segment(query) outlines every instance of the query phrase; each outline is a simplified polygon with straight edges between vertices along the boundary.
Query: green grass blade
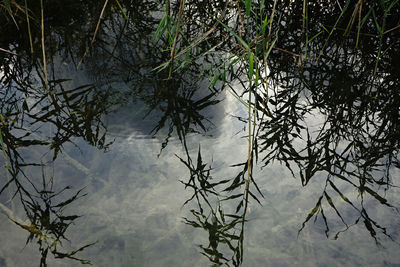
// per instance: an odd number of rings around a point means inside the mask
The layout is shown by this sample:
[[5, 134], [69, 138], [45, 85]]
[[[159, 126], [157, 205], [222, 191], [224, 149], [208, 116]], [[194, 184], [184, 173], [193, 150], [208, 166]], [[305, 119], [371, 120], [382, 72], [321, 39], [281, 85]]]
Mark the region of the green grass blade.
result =
[[268, 19], [268, 15], [266, 15], [262, 26], [261, 29], [261, 35], [264, 35], [268, 24], [269, 24]]
[[25, 12], [27, 24], [28, 30], [29, 39], [30, 43], [31, 54], [33, 54], [34, 50], [33, 49], [33, 45], [31, 32], [29, 16], [27, 2], [27, 0], [25, 0]]
[[361, 24], [360, 28], [361, 27], [363, 26], [370, 15], [373, 9], [372, 6], [362, 20], [360, 26]]
[[119, 1], [117, 0], [115, 0], [120, 9], [123, 14], [126, 20], [127, 18], [128, 20], [128, 17], [124, 11]]
[[326, 40], [318, 56], [318, 58], [317, 59], [318, 61], [322, 54], [325, 49], [325, 48], [329, 41], [330, 37], [335, 29], [341, 18], [343, 16], [347, 9], [351, 1], [349, 0], [347, 0], [343, 8], [341, 13], [337, 19], [333, 27], [329, 33], [329, 35]]
[[218, 19], [216, 19], [219, 23], [233, 35], [245, 48], [248, 51], [250, 51], [250, 48], [248, 44], [236, 33], [228, 26], [226, 25]]
[[376, 16], [374, 9], [372, 9], [372, 13], [375, 24], [379, 34], [382, 35], [383, 33], [381, 27], [380, 27], [378, 22]]
[[389, 11], [397, 4], [398, 0], [394, 0], [396, 1], [393, 1], [385, 11], [385, 13], [391, 12]]
[[246, 17], [249, 18], [251, 10], [251, 8], [252, 0], [246, 0]]
[[268, 57], [274, 46], [278, 38], [277, 36], [273, 41], [269, 47], [269, 48], [265, 56], [265, 58], [269, 58]]
[[330, 31], [321, 23], [320, 22], [320, 26], [329, 34]]
[[250, 52], [249, 61], [249, 80], [251, 81], [253, 76], [254, 68], [254, 56], [253, 52]]
[[321, 34], [323, 31], [321, 31], [315, 35], [308, 40], [308, 42], [310, 42]]

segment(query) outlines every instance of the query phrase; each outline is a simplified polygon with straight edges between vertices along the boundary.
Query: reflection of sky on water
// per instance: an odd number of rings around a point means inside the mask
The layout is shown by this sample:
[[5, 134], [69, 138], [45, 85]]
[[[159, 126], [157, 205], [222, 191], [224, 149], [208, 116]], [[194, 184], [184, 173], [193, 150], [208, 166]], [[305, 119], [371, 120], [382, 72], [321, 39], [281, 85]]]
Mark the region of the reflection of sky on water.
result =
[[[87, 195], [79, 200], [65, 211], [85, 215], [69, 228], [67, 236], [75, 248], [96, 241], [96, 245], [83, 251], [79, 256], [92, 260], [94, 266], [209, 266], [209, 262], [200, 253], [196, 245], [207, 243], [208, 235], [181, 222], [183, 216], [190, 216], [191, 203], [182, 208], [184, 201], [191, 195], [178, 180], [186, 180], [189, 172], [174, 154], [183, 157], [184, 153], [180, 141], [173, 138], [159, 156], [163, 135], [151, 138], [145, 134], [153, 127], [147, 124], [143, 127], [131, 117], [130, 109], [139, 109], [137, 102], [133, 107], [128, 106], [104, 119], [109, 124], [114, 142], [107, 153], [89, 146], [79, 140], [75, 140], [77, 146], [69, 144], [64, 147], [65, 153], [60, 155], [54, 165], [54, 175], [58, 189], [72, 184], [75, 190], [85, 187]], [[317, 176], [303, 189], [299, 179], [295, 180], [284, 166], [276, 163], [262, 169], [256, 168], [254, 176], [266, 198], [261, 200], [263, 206], [258, 205], [255, 201], [251, 202], [245, 233], [245, 250], [243, 266], [376, 266], [400, 264], [399, 247], [390, 241], [382, 241], [385, 249], [377, 247], [363, 226], [354, 227], [339, 236], [339, 240], [328, 240], [324, 233], [324, 225], [319, 221], [315, 224], [310, 222], [297, 238], [297, 232], [305, 218], [315, 204], [323, 189], [324, 178]], [[221, 179], [233, 177], [238, 170], [227, 166], [245, 161], [247, 156], [247, 141], [243, 130], [245, 125], [232, 115], [246, 117], [246, 110], [231, 94], [226, 93], [222, 106], [210, 108], [207, 112], [214, 118], [215, 129], [210, 130], [210, 136], [188, 135], [187, 141], [191, 155], [195, 158], [200, 144], [204, 161], [213, 165], [212, 176]], [[39, 256], [33, 244], [24, 248], [27, 233], [5, 219], [1, 214], [0, 234], [8, 243], [0, 249], [0, 266], [29, 266], [31, 262], [39, 263]], [[371, 215], [390, 230], [398, 231], [397, 220], [391, 220], [396, 214], [378, 206], [369, 211]], [[344, 211], [345, 218], [355, 218], [354, 210], [339, 200], [334, 203]], [[53, 261], [50, 254], [49, 266], [72, 266], [78, 263], [63, 260]], [[328, 222], [338, 222], [338, 218], [330, 211], [326, 211]], [[45, 151], [27, 151], [33, 159]], [[399, 200], [398, 196], [388, 191], [387, 199]], [[32, 168], [31, 174], [40, 177], [40, 168]], [[357, 199], [357, 192], [347, 191], [347, 196]], [[318, 115], [310, 122], [317, 127]], [[335, 227], [332, 223], [332, 232], [344, 229]], [[395, 239], [400, 235], [396, 233], [391, 233]], [[137, 119], [141, 118], [140, 113], [135, 113]], [[68, 242], [63, 242], [64, 246], [69, 247]], [[394, 178], [399, 178], [397, 171]], [[21, 210], [18, 215], [24, 216]]]
[[[161, 141], [157, 139], [127, 137], [126, 139], [117, 138], [108, 153], [104, 154], [95, 150], [86, 163], [88, 167], [94, 174], [95, 179], [103, 180], [103, 184], [96, 182], [88, 186], [89, 194], [78, 208], [77, 213], [85, 214], [83, 230], [77, 230], [82, 241], [89, 240], [100, 240], [99, 244], [92, 249], [88, 249], [88, 257], [103, 266], [109, 265], [110, 259], [115, 259], [114, 265], [128, 265], [133, 262], [140, 266], [188, 266], [192, 265], [203, 266], [207, 263], [194, 244], [199, 243], [206, 237], [202, 237], [190, 227], [182, 223], [182, 217], [188, 215], [190, 206], [182, 208], [182, 204], [191, 195], [178, 180], [187, 180], [187, 171], [184, 166], [174, 154], [182, 156], [184, 152], [179, 140], [173, 139], [157, 159], [161, 145]], [[224, 131], [219, 136], [220, 141], [205, 136], [201, 142], [204, 160], [209, 160], [213, 157], [213, 165], [218, 170], [216, 176], [222, 175], [228, 162], [237, 162], [246, 150], [246, 141], [242, 140], [242, 147], [231, 135], [235, 132], [230, 122], [237, 119], [226, 116], [219, 124]], [[190, 152], [196, 155], [199, 142], [197, 134], [188, 137], [188, 141]], [[236, 107], [227, 105], [227, 110]], [[235, 147], [230, 147], [233, 140]], [[232, 149], [237, 150], [233, 154]]]
[[[158, 159], [162, 140], [155, 138], [138, 138], [132, 128], [132, 136], [116, 138], [108, 153], [104, 153], [76, 140], [80, 148], [70, 145], [65, 147], [66, 153], [58, 158], [54, 165], [57, 188], [72, 184], [77, 189], [86, 186], [87, 195], [69, 208], [75, 214], [83, 214], [76, 225], [71, 226], [67, 235], [76, 247], [98, 240], [96, 245], [85, 250], [81, 256], [92, 260], [94, 266], [209, 266], [208, 262], [198, 251], [196, 244], [206, 243], [208, 237], [202, 232], [182, 223], [182, 216], [189, 216], [190, 204], [182, 208], [182, 204], [191, 195], [179, 181], [187, 179], [187, 170], [175, 155], [184, 156], [180, 141], [173, 138]], [[276, 164], [257, 170], [255, 176], [265, 197], [260, 207], [254, 200], [251, 204], [245, 236], [244, 266], [381, 266], [385, 263], [390, 264], [400, 263], [397, 245], [389, 241], [383, 243], [386, 249], [378, 248], [363, 227], [354, 227], [344, 233], [335, 241], [326, 239], [323, 224], [310, 222], [297, 239], [297, 232], [309, 211], [315, 204], [323, 186], [317, 177], [305, 188], [301, 188], [299, 180], [294, 180], [284, 166]], [[227, 166], [246, 160], [247, 145], [243, 130], [243, 123], [229, 114], [245, 114], [245, 109], [227, 92], [224, 102], [224, 112], [227, 116], [220, 117], [213, 137], [188, 136], [189, 151], [195, 157], [200, 142], [204, 161], [211, 163], [214, 168], [213, 176], [220, 178], [232, 177], [236, 170]], [[18, 256], [26, 241], [26, 233], [2, 218], [1, 235], [12, 242], [0, 249], [0, 259], [9, 266], [24, 266], [39, 256], [30, 244], [23, 251], [23, 257]], [[377, 206], [375, 215], [382, 225], [391, 225], [390, 229], [397, 229], [391, 219], [396, 214], [383, 214]], [[49, 260], [49, 266], [70, 266], [76, 262]], [[337, 218], [328, 211], [327, 217]], [[348, 208], [350, 218], [352, 210]]]

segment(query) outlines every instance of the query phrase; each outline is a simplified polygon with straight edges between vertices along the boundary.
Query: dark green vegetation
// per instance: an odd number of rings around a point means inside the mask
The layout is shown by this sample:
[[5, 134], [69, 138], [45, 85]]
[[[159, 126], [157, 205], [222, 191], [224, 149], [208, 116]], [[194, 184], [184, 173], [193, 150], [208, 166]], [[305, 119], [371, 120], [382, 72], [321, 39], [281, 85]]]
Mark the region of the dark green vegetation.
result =
[[[379, 220], [370, 214], [365, 204], [372, 202], [397, 212], [396, 203], [389, 203], [385, 197], [386, 192], [397, 189], [399, 180], [395, 173], [400, 166], [399, 153], [400, 141], [400, 4], [396, 1], [325, 1], [318, 3], [311, 1], [176, 1], [105, 1], [104, 5], [94, 1], [39, 1], [5, 1], [0, 2], [0, 55], [1, 65], [0, 140], [4, 169], [2, 173], [1, 198], [2, 204], [11, 198], [20, 200], [30, 223], [25, 224], [13, 217], [12, 207], [6, 208], [10, 220], [29, 232], [28, 242], [35, 240], [39, 245], [42, 266], [46, 265], [47, 254], [85, 261], [74, 257], [78, 251], [60, 252], [58, 244], [67, 239], [64, 232], [80, 215], [63, 215], [64, 208], [83, 195], [81, 190], [62, 200], [63, 192], [52, 190], [53, 177], [44, 171], [42, 177], [30, 177], [26, 170], [48, 166], [63, 150], [63, 145], [77, 137], [106, 152], [113, 141], [101, 117], [131, 102], [143, 102], [146, 108], [143, 114], [155, 118], [150, 133], [164, 135], [160, 154], [172, 136], [178, 138], [187, 154], [179, 159], [189, 169], [190, 177], [181, 181], [194, 195], [184, 203], [195, 202], [191, 218], [184, 218], [187, 224], [205, 230], [209, 243], [200, 246], [201, 251], [214, 265], [227, 264], [237, 266], [243, 262], [243, 246], [248, 207], [262, 200], [263, 194], [256, 184], [261, 178], [252, 174], [256, 165], [268, 166], [278, 160], [305, 186], [316, 177], [322, 180], [323, 189], [315, 194], [315, 204], [305, 216], [303, 226], [312, 219], [323, 221], [326, 235], [336, 237], [355, 225], [362, 224], [376, 243], [386, 237], [398, 241]], [[218, 103], [226, 90], [233, 94], [248, 108], [248, 116], [239, 118], [247, 122], [248, 153], [238, 162], [229, 162], [237, 171], [237, 175], [220, 179], [212, 175], [212, 164], [202, 157], [200, 145], [195, 160], [189, 152], [186, 140], [188, 134], [205, 134], [214, 126], [202, 111]], [[73, 63], [77, 70], [84, 65], [88, 76], [93, 77], [94, 83], [76, 87], [59, 73], [60, 62]], [[23, 151], [28, 148], [40, 151], [45, 148], [50, 150], [34, 159], [25, 159]], [[341, 201], [353, 208], [355, 216], [347, 219], [339, 207]], [[199, 88], [200, 83], [208, 79], [208, 88]], [[355, 191], [358, 197], [349, 197], [351, 191]]]

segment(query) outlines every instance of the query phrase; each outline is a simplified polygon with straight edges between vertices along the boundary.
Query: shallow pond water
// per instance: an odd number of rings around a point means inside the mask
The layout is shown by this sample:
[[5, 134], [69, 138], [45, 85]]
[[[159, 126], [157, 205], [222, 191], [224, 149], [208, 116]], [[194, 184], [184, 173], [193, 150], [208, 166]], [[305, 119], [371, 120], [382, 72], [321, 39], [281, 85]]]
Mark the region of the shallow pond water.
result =
[[[53, 173], [56, 190], [72, 185], [74, 189], [84, 188], [86, 195], [73, 203], [65, 211], [83, 215], [69, 229], [67, 234], [73, 248], [94, 242], [98, 243], [78, 254], [81, 258], [90, 259], [94, 266], [208, 266], [208, 261], [199, 252], [198, 244], [207, 243], [207, 234], [183, 223], [183, 217], [189, 217], [192, 204], [182, 205], [191, 195], [178, 180], [186, 180], [188, 171], [176, 156], [183, 156], [184, 152], [180, 140], [172, 138], [167, 147], [160, 153], [162, 139], [137, 135], [131, 126], [132, 136], [112, 135], [114, 139], [107, 152], [92, 147], [78, 139], [65, 146], [63, 151], [47, 170]], [[293, 178], [288, 170], [280, 164], [274, 164], [262, 169], [256, 169], [257, 182], [265, 198], [261, 199], [261, 205], [255, 202], [251, 203], [245, 228], [244, 266], [378, 266], [399, 264], [398, 245], [388, 239], [379, 248], [363, 227], [356, 226], [342, 234], [337, 241], [325, 237], [323, 225], [310, 223], [298, 236], [298, 231], [307, 214], [316, 201], [315, 193], [323, 189], [323, 179], [316, 179], [304, 189], [298, 180]], [[245, 114], [245, 109], [232, 95], [227, 94], [218, 111], [226, 114], [218, 123], [213, 136], [188, 135], [186, 139], [189, 145], [189, 153], [196, 154], [200, 143], [204, 158], [213, 159], [214, 177], [229, 177], [235, 175], [235, 170], [228, 165], [241, 161], [247, 150], [246, 138], [242, 138], [244, 123], [231, 115]], [[24, 248], [27, 234], [2, 215], [2, 235], [9, 245], [1, 247], [0, 254], [6, 266], [22, 266], [35, 259], [39, 260], [39, 256], [31, 244]], [[379, 206], [375, 208], [381, 224], [392, 225], [393, 229], [399, 229], [391, 218], [397, 214], [379, 212]], [[79, 263], [68, 260], [49, 260], [49, 266], [71, 266]], [[29, 172], [32, 177], [41, 176], [41, 167], [32, 167]], [[26, 150], [26, 158], [39, 156], [42, 152]], [[351, 209], [347, 208], [348, 216], [352, 216]], [[69, 247], [68, 241], [63, 242]], [[17, 213], [23, 215], [20, 209]], [[400, 234], [395, 231], [394, 236]]]
[[[144, 1], [132, 6], [132, 1], [116, 1], [109, 10], [95, 2], [79, 3], [89, 16], [63, 17], [56, 8], [46, 21], [46, 49], [42, 46], [39, 24], [34, 24], [33, 39], [16, 35], [8, 40], [10, 25], [5, 23], [0, 42], [8, 50], [0, 50], [2, 63], [0, 67], [0, 148], [2, 152], [0, 176], [0, 266], [78, 266], [88, 262], [96, 266], [400, 266], [399, 168], [400, 106], [398, 60], [398, 22], [386, 13], [383, 18], [391, 30], [361, 35], [359, 50], [355, 49], [350, 36], [343, 42], [343, 34], [332, 30], [348, 25], [327, 15], [312, 4], [308, 6], [325, 25], [320, 21], [301, 26], [296, 18], [305, 18], [303, 6], [294, 1], [278, 10], [279, 16], [273, 18], [266, 7], [276, 10], [272, 3], [242, 7], [249, 15], [247, 31], [254, 31], [257, 37], [245, 36], [241, 12], [222, 1], [208, 1], [210, 7], [230, 28], [210, 14], [200, 2], [190, 0], [186, 7], [185, 24], [181, 30], [187, 39], [179, 39], [175, 64], [168, 73], [176, 22], [167, 16], [158, 2]], [[367, 13], [363, 24], [366, 32], [374, 30], [377, 19]], [[337, 0], [331, 11], [340, 18], [344, 9]], [[107, 10], [99, 21], [86, 18]], [[267, 31], [266, 24], [271, 15], [275, 29]], [[46, 50], [48, 62], [43, 69], [42, 53]], [[386, 12], [368, 2], [373, 12]], [[174, 17], [178, 16], [179, 4], [172, 9]], [[395, 2], [389, 9], [399, 10]], [[325, 27], [335, 24], [330, 33]], [[261, 24], [262, 36], [256, 31]]]

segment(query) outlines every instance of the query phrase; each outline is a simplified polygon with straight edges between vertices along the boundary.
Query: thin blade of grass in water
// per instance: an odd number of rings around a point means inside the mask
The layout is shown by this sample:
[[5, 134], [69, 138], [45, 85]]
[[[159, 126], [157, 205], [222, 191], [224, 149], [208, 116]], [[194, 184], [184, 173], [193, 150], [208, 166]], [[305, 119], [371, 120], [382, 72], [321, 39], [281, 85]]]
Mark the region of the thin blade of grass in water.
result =
[[93, 43], [94, 42], [97, 35], [97, 33], [99, 29], [100, 24], [104, 14], [105, 9], [108, 3], [108, 0], [105, 0], [105, 2], [102, 9], [101, 13], [98, 20], [94, 34], [92, 38], [91, 43]]
[[307, 6], [306, 0], [303, 0], [303, 10], [302, 19], [303, 17], [302, 24], [302, 33], [306, 32], [305, 31], [306, 21], [305, 23], [306, 17], [306, 4]]
[[248, 44], [237, 34], [228, 26], [226, 25], [218, 19], [217, 20], [218, 22], [233, 35], [234, 35], [234, 36], [244, 47], [247, 51], [250, 51], [250, 48]]
[[382, 53], [383, 38], [385, 26], [386, 26], [386, 18], [392, 8], [397, 4], [398, 0], [394, 0], [388, 7], [384, 6], [386, 3], [387, 2], [382, 2], [382, 6], [383, 6], [385, 10], [384, 13], [382, 20], [382, 25], [380, 28], [374, 11], [375, 10], [372, 10], [372, 14], [377, 28], [378, 30], [380, 39], [379, 40], [379, 48], [377, 57], [374, 70], [374, 77], [376, 74], [377, 70], [379, 61], [383, 54]]
[[[225, 17], [228, 6], [229, 1], [227, 1], [223, 10], [223, 11], [220, 16], [219, 19], [217, 17], [217, 21], [213, 26], [213, 27], [199, 37], [194, 41], [189, 44], [188, 46], [183, 49], [177, 54], [176, 53], [175, 57], [178, 57], [184, 54], [189, 50], [196, 46], [205, 40], [217, 27], [220, 21], [221, 20]], [[161, 64], [152, 70], [156, 70], [160, 71], [166, 68], [170, 63], [172, 59], [170, 58], [169, 60]], [[167, 35], [169, 34], [167, 30]], [[156, 29], [159, 30], [159, 27]], [[167, 18], [168, 20], [168, 15]]]
[[119, 1], [117, 0], [115, 0], [121, 11], [125, 18], [126, 19], [128, 19], [128, 17], [124, 11]]
[[185, 1], [186, 0], [181, 0], [180, 5], [179, 11], [177, 24], [175, 34], [173, 45], [171, 53], [171, 61], [170, 65], [169, 74], [167, 80], [171, 79], [172, 72], [174, 60], [175, 54], [175, 52], [179, 31], [181, 19], [183, 13], [183, 9]]
[[[3, 154], [7, 176], [8, 176], [9, 167], [8, 164], [7, 156], [5, 148], [5, 144], [4, 144], [1, 128], [0, 126], [0, 144]], [[0, 113], [1, 124], [4, 125], [5, 125], [5, 122], [2, 115]]]
[[[275, 15], [276, 7], [277, 0], [275, 0], [274, 3], [272, 11], [271, 16], [269, 23], [269, 28], [268, 37], [272, 36], [271, 35], [272, 29], [272, 23]], [[269, 42], [267, 42], [266, 46], [266, 50], [269, 50]], [[266, 58], [269, 56], [264, 57]]]
[[303, 3], [303, 27], [302, 32], [305, 33], [305, 45], [304, 58], [307, 58], [308, 49], [308, 45], [310, 41], [309, 39], [308, 32], [309, 32], [308, 27], [308, 6], [306, 2], [306, 0], [304, 0]]
[[246, 17], [249, 18], [251, 10], [251, 8], [252, 0], [246, 0]]
[[358, 24], [356, 43], [356, 48], [358, 48], [359, 39], [361, 28], [361, 20], [362, 6], [362, 2], [361, 0], [360, 7], [360, 8], [358, 20]]
[[249, 59], [249, 99], [248, 114], [249, 124], [248, 149], [248, 173], [247, 184], [251, 183], [250, 182], [251, 172], [251, 160], [252, 140], [252, 121], [251, 117], [252, 111], [251, 99], [252, 91], [252, 86], [253, 86], [252, 82], [254, 67], [254, 56], [253, 52], [250, 52]]
[[48, 95], [50, 95], [49, 85], [48, 81], [47, 66], [45, 49], [44, 24], [44, 11], [43, 0], [40, 0], [41, 8], [41, 38], [42, 50], [43, 64], [43, 68], [45, 83], [45, 88]]
[[343, 16], [347, 9], [350, 3], [350, 0], [347, 0], [344, 7], [343, 8], [341, 12], [334, 25], [329, 33], [329, 35], [326, 40], [322, 48], [321, 49], [319, 54], [317, 60], [318, 61], [322, 55], [324, 50], [325, 50], [326, 45], [327, 45], [330, 38], [333, 32], [336, 28], [336, 27], [342, 16]]
[[170, 34], [169, 32], [170, 16], [170, 0], [167, 0], [166, 3], [166, 11], [167, 15], [166, 20], [167, 18], [166, 25], [167, 35], [166, 35], [167, 37], [167, 41], [168, 39]]
[[268, 15], [266, 15], [262, 26], [261, 29], [261, 35], [264, 35], [266, 30], [266, 26], [268, 25]]
[[[93, 44], [97, 35], [97, 33], [99, 29], [101, 21], [102, 20], [105, 9], [108, 3], [108, 0], [105, 0], [105, 2], [104, 4], [98, 20], [94, 34], [91, 41], [91, 44]], [[89, 47], [87, 47], [84, 54], [80, 60], [77, 67], [78, 69], [79, 67], [82, 63], [87, 54], [88, 50], [89, 52]]]
[[30, 23], [29, 15], [28, 11], [27, 0], [25, 0], [25, 12], [27, 24], [29, 38], [31, 53], [32, 55], [34, 51], [33, 49], [33, 45], [31, 32]]
[[15, 25], [18, 30], [19, 30], [18, 24], [17, 23], [12, 12], [10, 4], [8, 0], [3, 0], [4, 6], [6, 10], [9, 14]]
[[11, 54], [16, 55], [18, 55], [16, 53], [9, 50], [8, 50], [1, 48], [0, 47], [0, 51]]
[[349, 23], [348, 23], [344, 33], [344, 35], [347, 35], [351, 29], [355, 21], [355, 19], [357, 15], [360, 11], [360, 9], [359, 11], [360, 5], [361, 5], [363, 0], [359, 0], [356, 5], [354, 9], [351, 17]]
[[385, 24], [385, 16], [384, 14], [382, 26], [379, 26], [379, 24], [376, 17], [374, 9], [372, 9], [372, 14], [375, 24], [376, 27], [378, 31], [379, 35], [379, 47], [377, 57], [375, 64], [374, 71], [374, 77], [376, 74], [377, 70], [379, 61], [381, 56], [382, 48], [383, 31]]
[[[1, 149], [3, 153], [4, 163], [5, 161], [4, 167], [6, 170], [6, 174], [7, 182], [0, 190], [0, 195], [4, 189], [5, 190], [11, 183], [12, 181], [9, 176], [10, 174], [6, 149], [3, 138], [3, 134], [0, 126], [0, 143]], [[0, 116], [0, 122], [2, 126], [5, 126], [6, 124], [4, 117], [1, 113]], [[13, 202], [11, 202], [11, 206], [13, 209], [14, 205]], [[12, 199], [11, 195], [10, 197], [9, 195], [10, 199]]]
[[253, 52], [250, 52], [249, 59], [249, 77], [250, 83], [251, 83], [253, 75], [254, 67], [254, 56]]

